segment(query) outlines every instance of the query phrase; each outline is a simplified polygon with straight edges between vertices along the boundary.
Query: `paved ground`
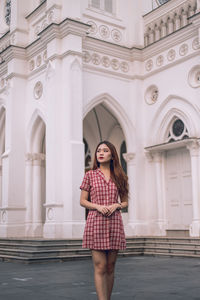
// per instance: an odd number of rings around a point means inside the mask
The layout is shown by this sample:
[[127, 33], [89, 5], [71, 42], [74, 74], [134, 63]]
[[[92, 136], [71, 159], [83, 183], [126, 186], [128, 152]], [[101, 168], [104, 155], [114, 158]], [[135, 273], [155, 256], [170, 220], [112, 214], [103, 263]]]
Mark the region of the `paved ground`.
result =
[[[112, 299], [115, 300], [174, 300], [187, 300], [200, 299], [200, 259], [178, 258], [142, 257], [130, 257], [128, 258], [118, 258], [116, 269], [116, 274], [115, 285]], [[93, 283], [93, 272], [91, 260], [83, 260], [79, 261], [74, 261], [59, 263], [49, 263], [30, 265], [25, 265], [17, 263], [0, 262], [0, 300], [62, 300], [66, 299], [75, 300], [93, 300], [97, 299]]]

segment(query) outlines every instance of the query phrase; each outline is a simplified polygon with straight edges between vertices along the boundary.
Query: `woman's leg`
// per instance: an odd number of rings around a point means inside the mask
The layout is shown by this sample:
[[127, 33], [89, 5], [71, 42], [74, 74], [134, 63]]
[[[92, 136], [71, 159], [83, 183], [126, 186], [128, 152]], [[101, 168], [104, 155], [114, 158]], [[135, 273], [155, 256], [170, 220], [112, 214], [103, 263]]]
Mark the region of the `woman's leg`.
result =
[[107, 292], [108, 298], [106, 299], [110, 300], [111, 298], [112, 291], [114, 283], [114, 272], [116, 260], [117, 258], [118, 250], [109, 250], [107, 254]]
[[108, 294], [107, 289], [107, 262], [106, 251], [96, 250], [92, 250], [92, 256], [94, 268], [94, 275], [96, 290], [98, 298], [98, 300], [108, 300], [107, 295]]

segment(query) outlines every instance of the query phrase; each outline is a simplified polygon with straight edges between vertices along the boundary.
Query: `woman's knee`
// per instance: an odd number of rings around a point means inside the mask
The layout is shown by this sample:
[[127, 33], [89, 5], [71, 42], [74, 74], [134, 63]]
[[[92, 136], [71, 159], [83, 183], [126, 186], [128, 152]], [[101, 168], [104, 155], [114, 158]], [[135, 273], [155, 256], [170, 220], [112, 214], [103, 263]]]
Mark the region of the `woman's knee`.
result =
[[114, 273], [115, 265], [115, 263], [113, 262], [109, 263], [107, 263], [107, 274], [110, 275]]
[[96, 272], [99, 274], [103, 275], [107, 272], [107, 268], [105, 263], [97, 262], [99, 263], [95, 263], [94, 265], [95, 271]]

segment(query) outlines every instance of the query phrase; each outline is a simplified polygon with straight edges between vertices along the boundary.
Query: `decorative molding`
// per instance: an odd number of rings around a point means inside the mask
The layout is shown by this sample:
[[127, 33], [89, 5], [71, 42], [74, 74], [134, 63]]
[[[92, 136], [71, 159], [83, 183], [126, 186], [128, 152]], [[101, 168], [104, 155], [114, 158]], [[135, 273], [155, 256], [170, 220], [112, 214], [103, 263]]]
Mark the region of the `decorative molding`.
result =
[[83, 51], [83, 53], [82, 60], [83, 58], [83, 63], [88, 64], [92, 64], [96, 66], [100, 66], [107, 69], [109, 68], [114, 70], [115, 71], [119, 71], [124, 73], [128, 73], [130, 69], [129, 63], [127, 61], [123, 61], [116, 58], [111, 57], [99, 54], [100, 53], [95, 53], [87, 51]]
[[41, 97], [43, 93], [43, 85], [41, 81], [37, 81], [34, 87], [33, 94], [34, 94], [34, 98], [37, 100], [39, 100]]
[[199, 157], [200, 157], [200, 141], [198, 140], [194, 140], [196, 141], [193, 141], [186, 146], [187, 148], [190, 152], [191, 157], [196, 157], [194, 156]]
[[189, 70], [188, 78], [188, 82], [191, 87], [196, 88], [200, 87], [200, 65], [195, 65], [195, 67], [194, 65], [190, 71]]
[[88, 31], [88, 34], [93, 37], [104, 40], [113, 42], [117, 44], [121, 44], [123, 41], [123, 32], [121, 28], [117, 28], [113, 23], [113, 25], [101, 22], [103, 21], [101, 20], [92, 20], [90, 19], [86, 21], [87, 23], [87, 24], [91, 25], [91, 27]]
[[135, 161], [136, 154], [132, 152], [128, 152], [130, 153], [123, 153], [123, 157], [127, 164], [130, 165], [128, 164], [132, 165], [136, 162]]
[[26, 156], [26, 161], [33, 161], [31, 162], [36, 161], [44, 161], [46, 159], [46, 155], [43, 153], [27, 153]]
[[145, 32], [144, 37], [145, 47], [177, 31], [191, 23], [190, 17], [194, 15], [196, 10], [197, 5], [196, 4], [196, 0], [186, 0], [184, 1], [174, 0], [165, 4], [165, 6], [161, 6], [157, 9], [144, 16]]
[[150, 105], [151, 105], [157, 102], [159, 94], [159, 91], [157, 86], [156, 85], [152, 85], [148, 87], [145, 92], [145, 102]]

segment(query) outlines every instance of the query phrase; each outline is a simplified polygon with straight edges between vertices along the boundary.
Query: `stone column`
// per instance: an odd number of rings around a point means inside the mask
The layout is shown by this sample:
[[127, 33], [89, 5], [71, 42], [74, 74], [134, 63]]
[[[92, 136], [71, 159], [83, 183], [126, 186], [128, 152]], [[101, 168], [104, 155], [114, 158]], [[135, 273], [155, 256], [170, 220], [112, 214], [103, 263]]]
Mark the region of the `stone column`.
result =
[[32, 209], [33, 211], [32, 195], [33, 181], [32, 170], [33, 154], [29, 153], [27, 153], [26, 156], [26, 181], [25, 190], [26, 208], [26, 226], [25, 233], [27, 237], [29, 237], [33, 235], [32, 228]]
[[43, 199], [44, 195], [43, 187], [42, 182], [42, 168], [44, 168], [45, 154], [41, 153], [34, 153], [33, 156], [33, 165], [32, 169], [33, 173], [33, 178], [32, 199], [32, 206], [33, 210], [32, 211], [33, 231], [33, 235], [36, 237], [42, 237], [43, 235], [43, 225], [44, 221], [43, 216], [43, 205], [45, 201], [45, 199]]
[[192, 223], [190, 227], [190, 236], [196, 237], [200, 237], [200, 141], [195, 141], [186, 147], [189, 149], [191, 158], [191, 163], [192, 179], [193, 207], [193, 218]]
[[164, 199], [163, 194], [164, 196], [163, 185], [163, 180], [162, 167], [162, 163], [163, 153], [161, 152], [154, 152], [156, 153], [152, 153], [154, 166], [155, 174], [156, 188], [156, 192], [157, 212], [157, 230], [158, 230], [156, 234], [159, 235], [165, 235], [166, 231], [165, 230], [164, 209]]
[[127, 169], [129, 184], [129, 188], [128, 217], [128, 222], [126, 230], [126, 234], [130, 236], [136, 235], [137, 233], [137, 229], [136, 227], [138, 223], [137, 220], [137, 212], [136, 193], [136, 166], [135, 153], [130, 152], [128, 153], [124, 153], [123, 156], [125, 160], [127, 163]]

